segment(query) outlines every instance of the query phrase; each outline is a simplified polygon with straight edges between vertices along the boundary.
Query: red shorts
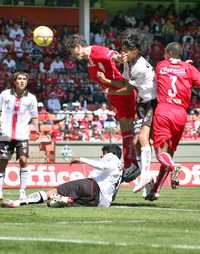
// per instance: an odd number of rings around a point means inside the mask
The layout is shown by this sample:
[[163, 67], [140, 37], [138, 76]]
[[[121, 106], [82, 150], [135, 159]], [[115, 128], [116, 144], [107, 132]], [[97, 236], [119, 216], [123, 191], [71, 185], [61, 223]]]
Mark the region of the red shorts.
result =
[[118, 95], [108, 94], [107, 97], [109, 102], [116, 114], [116, 119], [119, 120], [123, 118], [131, 119], [135, 119], [136, 109], [136, 96], [134, 91], [132, 91], [130, 95]]
[[166, 142], [167, 143], [170, 150], [172, 151], [176, 151], [176, 149], [181, 138], [187, 118], [187, 113], [184, 108], [175, 105], [165, 104], [164, 103], [157, 106], [154, 114], [153, 121], [153, 138], [154, 148], [158, 148], [163, 146]]

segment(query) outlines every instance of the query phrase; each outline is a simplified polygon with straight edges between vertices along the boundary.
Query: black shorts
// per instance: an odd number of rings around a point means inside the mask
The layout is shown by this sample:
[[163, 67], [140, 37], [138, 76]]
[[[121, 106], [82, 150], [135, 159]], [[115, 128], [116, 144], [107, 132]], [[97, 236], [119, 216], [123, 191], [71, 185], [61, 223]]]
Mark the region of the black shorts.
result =
[[16, 149], [16, 159], [18, 159], [23, 155], [27, 157], [28, 157], [29, 151], [29, 145], [28, 140], [22, 140], [18, 141], [16, 140], [13, 140], [9, 141], [0, 141], [0, 159], [9, 160], [11, 159], [12, 155]]
[[65, 183], [58, 186], [57, 189], [58, 194], [62, 195], [63, 196], [71, 197], [75, 200], [75, 204], [86, 206], [98, 206], [99, 202], [100, 190], [98, 185], [95, 180], [94, 180], [91, 178], [84, 178], [86, 179], [81, 179]]
[[151, 127], [152, 123], [153, 115], [157, 102], [157, 100], [155, 99], [153, 100], [151, 100], [145, 103], [138, 103], [137, 106], [137, 117], [135, 121], [134, 122], [134, 132], [135, 134], [139, 133], [142, 126], [147, 126]]

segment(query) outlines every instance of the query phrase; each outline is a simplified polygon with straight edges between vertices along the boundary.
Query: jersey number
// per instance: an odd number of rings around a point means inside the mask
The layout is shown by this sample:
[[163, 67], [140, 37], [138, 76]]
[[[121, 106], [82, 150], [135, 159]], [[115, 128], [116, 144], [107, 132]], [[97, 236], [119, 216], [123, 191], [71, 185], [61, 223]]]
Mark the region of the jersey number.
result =
[[171, 89], [168, 89], [168, 95], [173, 98], [174, 97], [176, 97], [177, 91], [176, 85], [177, 77], [175, 76], [170, 75], [171, 85]]

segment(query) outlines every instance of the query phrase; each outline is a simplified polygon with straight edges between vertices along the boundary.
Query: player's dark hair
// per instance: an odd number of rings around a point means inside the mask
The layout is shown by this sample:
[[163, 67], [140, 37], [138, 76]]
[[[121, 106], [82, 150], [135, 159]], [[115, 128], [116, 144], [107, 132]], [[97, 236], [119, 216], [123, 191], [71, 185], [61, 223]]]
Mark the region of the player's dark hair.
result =
[[70, 35], [66, 40], [64, 44], [67, 51], [70, 51], [74, 49], [77, 45], [86, 46], [87, 46], [87, 44], [86, 40], [83, 38], [84, 37], [78, 34], [74, 34], [76, 35]]
[[122, 153], [122, 151], [119, 145], [115, 144], [106, 144], [108, 145], [104, 145], [102, 148], [102, 151], [105, 152], [111, 153], [115, 154], [120, 160]]
[[130, 50], [135, 49], [140, 49], [140, 45], [139, 40], [136, 34], [132, 32], [134, 31], [131, 30], [129, 29], [125, 31], [124, 36], [122, 42], [122, 48], [125, 48]]
[[165, 49], [166, 49], [166, 52], [170, 54], [174, 57], [176, 58], [180, 58], [182, 54], [183, 50], [181, 45], [177, 42], [172, 42], [168, 44]]
[[25, 72], [21, 71], [22, 72], [15, 72], [13, 75], [13, 81], [16, 81], [17, 77], [20, 75], [26, 76], [27, 80], [29, 80], [29, 74]]

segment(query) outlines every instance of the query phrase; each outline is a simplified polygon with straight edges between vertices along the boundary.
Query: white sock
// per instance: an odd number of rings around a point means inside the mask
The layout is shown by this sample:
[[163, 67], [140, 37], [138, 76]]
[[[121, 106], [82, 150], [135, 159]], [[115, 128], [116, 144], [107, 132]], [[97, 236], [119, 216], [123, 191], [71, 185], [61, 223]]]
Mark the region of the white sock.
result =
[[35, 192], [31, 194], [29, 194], [25, 200], [26, 204], [36, 204], [45, 202], [47, 199], [47, 193], [43, 191], [38, 191], [40, 192]]
[[4, 182], [5, 172], [1, 173], [3, 172], [0, 172], [0, 197], [4, 196], [3, 195], [3, 186]]
[[149, 146], [144, 146], [146, 147], [141, 147], [141, 175], [143, 176], [148, 172], [150, 171], [151, 157], [151, 147]]
[[26, 168], [21, 168], [20, 171], [20, 191], [23, 190], [21, 191], [25, 191], [28, 183], [29, 173], [28, 169]]

